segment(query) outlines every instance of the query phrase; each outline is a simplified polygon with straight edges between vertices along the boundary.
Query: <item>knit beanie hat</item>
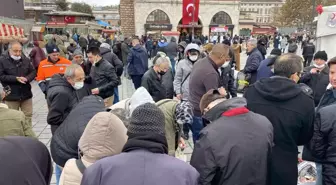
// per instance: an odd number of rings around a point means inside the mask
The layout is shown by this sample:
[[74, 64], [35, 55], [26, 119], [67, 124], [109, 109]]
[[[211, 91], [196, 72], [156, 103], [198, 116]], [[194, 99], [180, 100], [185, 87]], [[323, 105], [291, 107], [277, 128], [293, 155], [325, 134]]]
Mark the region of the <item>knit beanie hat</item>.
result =
[[60, 52], [59, 48], [55, 45], [51, 45], [47, 47], [46, 46], [47, 53], [50, 54], [55, 53], [59, 53]]
[[73, 54], [73, 56], [75, 56], [79, 55], [83, 56], [83, 54], [81, 50], [80, 49], [76, 49]]
[[165, 117], [162, 111], [154, 104], [150, 103], [146, 103], [137, 107], [133, 112], [131, 116], [130, 123], [128, 127], [128, 133], [137, 134], [147, 134], [145, 133], [157, 134], [165, 136]]
[[314, 60], [319, 59], [321, 59], [325, 61], [328, 61], [328, 57], [326, 52], [324, 51], [318, 51], [314, 56]]

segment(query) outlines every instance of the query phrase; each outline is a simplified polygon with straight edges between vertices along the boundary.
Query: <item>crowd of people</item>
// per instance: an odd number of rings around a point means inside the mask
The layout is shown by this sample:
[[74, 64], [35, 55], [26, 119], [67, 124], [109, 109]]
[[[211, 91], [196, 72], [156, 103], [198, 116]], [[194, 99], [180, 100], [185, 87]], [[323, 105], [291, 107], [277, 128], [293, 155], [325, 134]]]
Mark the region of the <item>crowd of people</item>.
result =
[[[85, 185], [130, 184], [175, 184], [180, 185], [195, 184], [225, 184], [296, 185], [298, 181], [298, 146], [304, 145], [302, 159], [316, 163], [317, 175], [316, 184], [336, 184], [336, 167], [334, 158], [336, 147], [334, 117], [336, 78], [336, 57], [329, 60], [326, 51], [315, 51], [315, 47], [310, 40], [303, 45], [303, 57], [297, 54], [298, 47], [297, 43], [282, 39], [267, 56], [268, 41], [263, 38], [247, 40], [246, 52], [248, 56], [245, 67], [240, 65], [242, 46], [239, 40], [227, 37], [220, 43], [203, 43], [196, 39], [189, 43], [182, 40], [179, 44], [174, 36], [168, 41], [163, 36], [160, 40], [156, 53], [146, 49], [150, 43], [151, 37], [142, 45], [140, 38], [130, 38], [112, 45], [89, 38], [81, 41], [82, 36], [77, 36], [67, 49], [55, 36], [46, 46], [47, 54], [36, 44], [28, 59], [22, 52], [22, 45], [18, 42], [12, 42], [0, 58], [0, 96], [3, 103], [0, 103], [0, 141], [1, 173], [7, 178], [0, 178], [0, 184], [29, 184], [46, 185], [50, 183], [54, 161], [57, 184], [66, 185], [80, 184]], [[45, 97], [48, 107], [47, 122], [50, 126], [52, 135], [49, 152], [46, 146], [37, 140], [32, 128], [33, 95], [31, 86], [32, 80], [36, 80]], [[130, 98], [119, 100], [118, 89], [123, 74], [132, 81], [136, 90]], [[191, 130], [194, 146], [190, 164], [177, 158], [176, 151], [185, 149]], [[238, 89], [240, 82], [244, 81], [243, 97], [239, 96]], [[243, 74], [244, 80], [235, 80], [234, 70]]]

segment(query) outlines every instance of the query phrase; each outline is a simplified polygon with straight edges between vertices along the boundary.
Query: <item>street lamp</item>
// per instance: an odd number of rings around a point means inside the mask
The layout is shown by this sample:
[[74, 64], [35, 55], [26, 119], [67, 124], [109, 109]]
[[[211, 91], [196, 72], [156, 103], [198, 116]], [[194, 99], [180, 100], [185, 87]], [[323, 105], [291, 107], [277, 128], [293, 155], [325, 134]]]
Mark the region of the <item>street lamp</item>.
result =
[[315, 3], [316, 5], [315, 0], [312, 0], [312, 16], [311, 29], [312, 34], [313, 32], [313, 26], [315, 15], [314, 17], [315, 13]]

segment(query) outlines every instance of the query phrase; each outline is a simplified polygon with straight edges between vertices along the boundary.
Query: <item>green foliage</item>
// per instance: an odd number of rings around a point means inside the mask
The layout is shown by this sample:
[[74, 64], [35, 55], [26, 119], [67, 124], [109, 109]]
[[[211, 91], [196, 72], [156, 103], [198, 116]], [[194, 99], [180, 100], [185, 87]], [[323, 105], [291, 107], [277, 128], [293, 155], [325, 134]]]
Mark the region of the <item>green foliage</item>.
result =
[[68, 5], [70, 4], [66, 1], [68, 0], [56, 0], [55, 4], [57, 5], [57, 10], [60, 11], [65, 11], [69, 10]]
[[85, 3], [72, 3], [71, 7], [71, 11], [79, 12], [83, 13], [92, 14], [92, 7], [89, 5]]

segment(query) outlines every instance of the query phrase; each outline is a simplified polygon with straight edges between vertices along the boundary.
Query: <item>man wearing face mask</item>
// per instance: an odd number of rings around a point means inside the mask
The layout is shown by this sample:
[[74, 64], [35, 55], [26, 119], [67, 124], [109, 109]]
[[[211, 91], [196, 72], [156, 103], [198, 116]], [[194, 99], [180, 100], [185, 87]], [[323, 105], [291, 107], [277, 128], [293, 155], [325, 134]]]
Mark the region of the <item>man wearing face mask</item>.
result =
[[9, 44], [9, 50], [0, 57], [0, 81], [4, 87], [9, 86], [11, 90], [11, 94], [10, 94], [4, 98], [5, 102], [9, 108], [13, 109], [20, 110], [25, 114], [27, 123], [31, 125], [32, 124], [31, 120], [33, 108], [32, 101], [32, 94], [30, 82], [36, 77], [36, 72], [29, 59], [22, 54], [22, 45], [18, 42], [13, 42]]
[[300, 79], [299, 83], [303, 83], [307, 85], [313, 90], [313, 95], [315, 104], [315, 108], [319, 103], [323, 95], [324, 94], [329, 83], [329, 68], [326, 64], [328, 59], [327, 53], [324, 51], [318, 51], [314, 56], [313, 66], [309, 66], [304, 69], [304, 73]]
[[68, 66], [64, 74], [65, 75], [59, 74], [54, 75], [50, 81], [47, 96], [47, 101], [49, 108], [47, 119], [48, 124], [51, 125], [51, 130], [53, 134], [59, 126], [65, 119], [72, 109], [74, 107], [75, 107], [82, 97], [78, 97], [77, 90], [81, 89], [84, 85], [85, 75], [83, 69], [77, 64], [73, 64]]
[[162, 83], [162, 78], [169, 69], [169, 64], [170, 62], [167, 57], [160, 57], [154, 62], [153, 67], [148, 70], [143, 76], [141, 86], [143, 86], [149, 93], [152, 97], [155, 102], [157, 102], [161, 100], [166, 98], [167, 92], [166, 94], [166, 89]]
[[307, 144], [310, 140], [312, 136], [314, 128], [313, 127], [315, 111], [314, 108], [314, 102], [308, 91], [302, 89], [298, 83], [303, 69], [303, 61], [300, 56], [293, 54], [285, 54], [278, 57], [274, 65], [274, 76], [267, 78], [263, 78], [247, 88], [245, 93], [245, 97], [247, 100], [247, 108], [252, 111], [267, 117], [274, 127], [274, 145], [272, 152], [272, 165], [270, 171], [271, 179], [270, 185], [296, 185], [298, 176], [297, 162], [298, 160], [298, 150], [297, 146]]
[[105, 103], [106, 107], [108, 107], [112, 106], [114, 98], [114, 88], [118, 86], [119, 82], [116, 72], [116, 71], [112, 64], [111, 64], [106, 60], [102, 58], [100, 51], [98, 47], [92, 47], [87, 51], [89, 60], [92, 64], [90, 75], [92, 79], [92, 81], [96, 84], [96, 88], [95, 88], [91, 90], [92, 94], [97, 95], [98, 95], [103, 98]]
[[202, 96], [211, 89], [220, 89], [221, 94], [226, 94], [225, 89], [223, 88], [219, 72], [219, 68], [228, 60], [229, 56], [229, 46], [222, 44], [216, 44], [209, 55], [195, 63], [191, 72], [189, 82], [189, 95], [188, 100], [192, 103], [193, 107], [194, 114], [192, 128], [193, 138], [194, 144], [198, 140], [200, 131], [203, 127], [203, 123], [201, 111], [199, 107], [199, 104]]

